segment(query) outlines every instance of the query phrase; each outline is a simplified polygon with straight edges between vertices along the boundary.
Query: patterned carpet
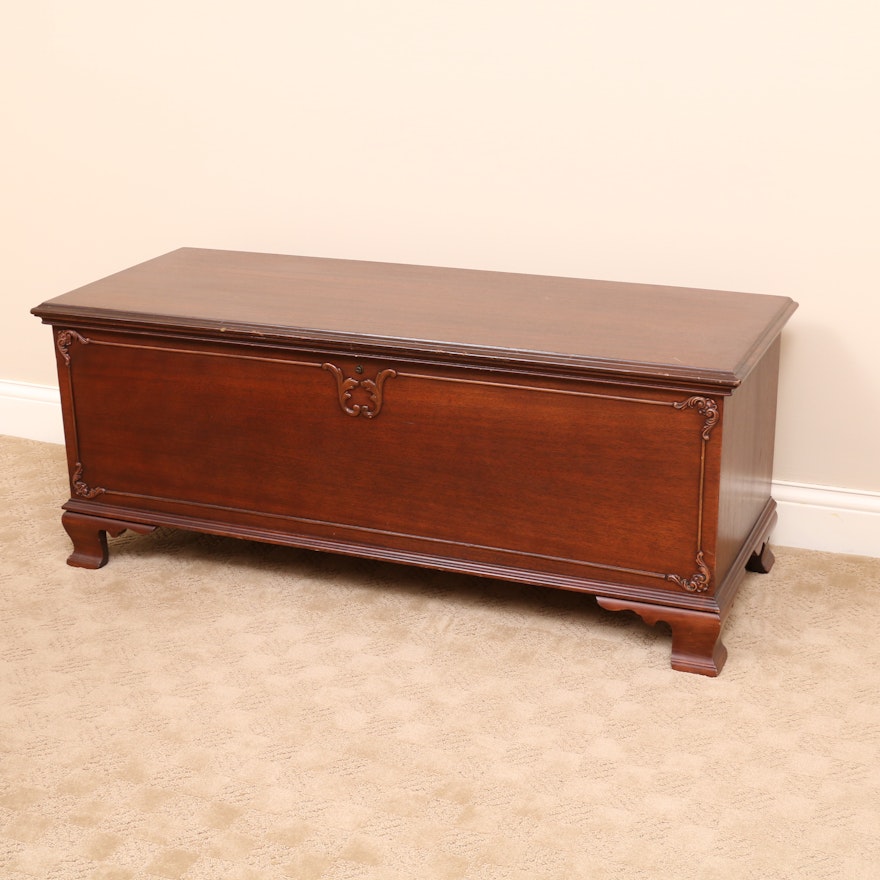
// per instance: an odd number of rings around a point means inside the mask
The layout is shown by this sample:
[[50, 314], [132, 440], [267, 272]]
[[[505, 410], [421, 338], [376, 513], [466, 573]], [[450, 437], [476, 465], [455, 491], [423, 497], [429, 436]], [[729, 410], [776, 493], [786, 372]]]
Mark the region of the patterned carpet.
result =
[[127, 878], [517, 880], [585, 878], [747, 879], [877, 878], [880, 849], [880, 561], [779, 548], [770, 575], [748, 575], [725, 630], [730, 659], [717, 680], [669, 670], [670, 635], [631, 616], [602, 612], [590, 597], [166, 530], [111, 540], [111, 563], [99, 572], [70, 569], [58, 507], [68, 497], [62, 447], [0, 437], [4, 497], [0, 514], [0, 863], [1, 878]]

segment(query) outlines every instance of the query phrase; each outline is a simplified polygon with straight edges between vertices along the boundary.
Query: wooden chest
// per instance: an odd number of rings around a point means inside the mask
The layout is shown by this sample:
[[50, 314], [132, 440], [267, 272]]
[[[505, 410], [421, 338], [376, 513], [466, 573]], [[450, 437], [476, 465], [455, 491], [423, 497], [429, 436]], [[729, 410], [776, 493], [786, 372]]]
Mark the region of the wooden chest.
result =
[[107, 535], [170, 526], [589, 592], [608, 610], [633, 610], [650, 623], [664, 620], [672, 629], [672, 666], [714, 676], [726, 660], [720, 629], [748, 564], [765, 571], [773, 561], [765, 545], [777, 515], [770, 495], [780, 332], [797, 305], [784, 297], [425, 267], [183, 248], [52, 300], [32, 310], [53, 327], [72, 493], [62, 518], [75, 547], [68, 563], [93, 569], [107, 562]]

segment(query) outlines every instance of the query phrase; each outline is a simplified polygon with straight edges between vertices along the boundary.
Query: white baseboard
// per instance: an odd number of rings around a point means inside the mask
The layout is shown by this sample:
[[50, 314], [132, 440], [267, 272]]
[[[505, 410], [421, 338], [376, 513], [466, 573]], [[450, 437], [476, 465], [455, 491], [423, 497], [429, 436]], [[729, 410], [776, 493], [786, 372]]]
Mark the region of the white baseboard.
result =
[[772, 491], [778, 505], [779, 521], [771, 538], [772, 542], [779, 545], [880, 558], [880, 492], [863, 491], [781, 481], [774, 481]]
[[[779, 521], [770, 540], [777, 545], [880, 558], [880, 493], [782, 481], [775, 481], [772, 490], [779, 507]], [[0, 380], [0, 433], [46, 442], [62, 444], [64, 440], [59, 391], [55, 387]]]
[[0, 434], [14, 436], [46, 442], [64, 444], [64, 439], [59, 390], [54, 387], [0, 380]]

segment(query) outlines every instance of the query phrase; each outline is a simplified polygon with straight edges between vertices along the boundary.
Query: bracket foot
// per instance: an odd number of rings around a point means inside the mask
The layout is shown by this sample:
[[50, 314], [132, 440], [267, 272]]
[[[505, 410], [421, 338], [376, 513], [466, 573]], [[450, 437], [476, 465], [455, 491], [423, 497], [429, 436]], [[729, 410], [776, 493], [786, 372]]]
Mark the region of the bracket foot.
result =
[[154, 526], [76, 513], [68, 511], [62, 515], [62, 524], [72, 541], [75, 548], [67, 560], [68, 565], [90, 569], [98, 569], [107, 563], [109, 556], [107, 541], [107, 534], [116, 537], [128, 530], [141, 534], [148, 534], [155, 530]]
[[761, 547], [754, 551], [751, 556], [746, 565], [746, 569], [751, 572], [764, 573], [769, 573], [775, 562], [775, 557], [771, 550], [768, 542], [764, 542]]
[[721, 672], [727, 657], [727, 650], [720, 639], [722, 621], [719, 614], [665, 606], [602, 596], [596, 596], [599, 606], [611, 611], [633, 611], [649, 625], [653, 625], [660, 621], [666, 622], [672, 630], [672, 644], [671, 667], [676, 670], [714, 677]]

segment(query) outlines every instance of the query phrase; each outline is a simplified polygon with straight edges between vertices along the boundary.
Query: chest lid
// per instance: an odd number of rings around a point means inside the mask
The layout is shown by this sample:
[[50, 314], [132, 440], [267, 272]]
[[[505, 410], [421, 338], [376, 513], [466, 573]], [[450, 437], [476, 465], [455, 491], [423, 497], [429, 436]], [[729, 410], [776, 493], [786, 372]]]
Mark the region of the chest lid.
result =
[[150, 331], [354, 351], [361, 355], [401, 356], [502, 367], [533, 366], [598, 377], [641, 378], [736, 387], [770, 346], [797, 306], [789, 297], [497, 272], [202, 249], [182, 248], [47, 301], [31, 311], [46, 323]]

